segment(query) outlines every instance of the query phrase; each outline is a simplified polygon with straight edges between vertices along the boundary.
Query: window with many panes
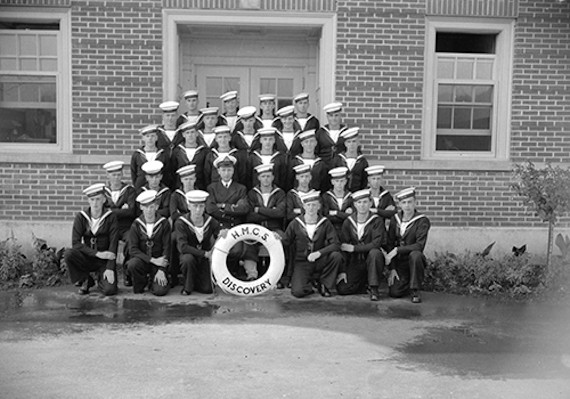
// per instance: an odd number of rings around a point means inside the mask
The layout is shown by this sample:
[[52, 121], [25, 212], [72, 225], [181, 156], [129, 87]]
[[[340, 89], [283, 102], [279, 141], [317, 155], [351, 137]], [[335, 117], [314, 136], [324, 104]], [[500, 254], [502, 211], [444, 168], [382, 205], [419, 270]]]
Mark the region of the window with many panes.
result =
[[54, 150], [58, 151], [70, 148], [69, 125], [69, 95], [65, 95], [70, 88], [68, 46], [65, 45], [67, 23], [66, 14], [49, 15], [49, 13], [38, 14], [21, 12], [14, 16], [4, 11], [0, 17], [0, 118], [3, 122], [0, 127], [0, 141], [3, 149], [26, 150], [39, 146], [46, 151]]
[[512, 22], [494, 22], [484, 23], [465, 21], [448, 21], [442, 20], [428, 20], [428, 27], [426, 57], [426, 77], [424, 125], [424, 157], [433, 159], [462, 157], [506, 159], [508, 152], [508, 132], [509, 128], [512, 46]]

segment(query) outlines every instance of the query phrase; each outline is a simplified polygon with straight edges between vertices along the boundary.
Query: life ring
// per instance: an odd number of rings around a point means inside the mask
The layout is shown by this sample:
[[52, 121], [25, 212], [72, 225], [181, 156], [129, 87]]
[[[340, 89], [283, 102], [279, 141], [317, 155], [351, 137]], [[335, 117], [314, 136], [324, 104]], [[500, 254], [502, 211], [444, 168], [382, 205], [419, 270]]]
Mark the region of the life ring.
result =
[[[273, 232], [260, 225], [254, 224], [244, 224], [233, 227], [229, 230], [225, 238], [220, 237], [215, 244], [212, 252], [211, 267], [214, 281], [224, 292], [240, 296], [255, 296], [276, 288], [278, 282], [283, 272], [285, 264], [285, 260], [283, 248], [281, 241], [275, 237]], [[247, 240], [261, 243], [266, 247], [270, 257], [270, 262], [267, 270], [264, 274], [254, 281], [243, 281], [233, 276], [228, 270], [226, 260], [230, 250], [236, 243]]]

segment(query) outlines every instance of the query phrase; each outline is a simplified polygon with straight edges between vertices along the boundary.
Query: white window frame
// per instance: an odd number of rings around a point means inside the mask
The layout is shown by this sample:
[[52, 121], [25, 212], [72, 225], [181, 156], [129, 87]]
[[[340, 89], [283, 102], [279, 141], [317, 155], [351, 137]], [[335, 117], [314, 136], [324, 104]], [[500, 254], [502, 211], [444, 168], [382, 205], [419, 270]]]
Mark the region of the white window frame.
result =
[[[426, 35], [425, 58], [423, 123], [422, 130], [422, 160], [468, 160], [507, 161], [509, 156], [511, 109], [512, 72], [514, 41], [514, 19], [488, 19], [429, 17], [426, 20]], [[437, 106], [438, 102], [436, 85], [437, 59], [435, 50], [437, 32], [467, 33], [476, 34], [496, 34], [496, 60], [494, 73], [495, 89], [493, 95], [493, 111], [491, 115], [491, 127], [492, 137], [491, 151], [436, 151], [437, 121]]]
[[56, 143], [16, 143], [4, 142], [0, 143], [0, 153], [14, 154], [19, 153], [72, 153], [72, 137], [71, 133], [72, 111], [71, 46], [71, 18], [69, 10], [54, 9], [48, 8], [26, 10], [9, 8], [3, 8], [0, 19], [7, 22], [50, 23], [58, 23], [60, 28], [57, 32], [58, 54], [56, 80], [56, 121], [57, 125], [56, 134]]

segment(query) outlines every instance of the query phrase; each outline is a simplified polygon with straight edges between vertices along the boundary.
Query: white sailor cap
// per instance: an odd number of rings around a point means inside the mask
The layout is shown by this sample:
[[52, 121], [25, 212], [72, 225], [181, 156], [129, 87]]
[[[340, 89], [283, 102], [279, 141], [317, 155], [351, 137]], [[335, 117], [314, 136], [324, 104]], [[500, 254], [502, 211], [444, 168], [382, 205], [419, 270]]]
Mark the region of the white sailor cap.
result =
[[179, 104], [177, 101], [167, 101], [160, 104], [159, 107], [163, 112], [174, 112], [178, 110]]
[[219, 108], [217, 107], [206, 107], [208, 108], [204, 108], [200, 109], [200, 113], [204, 116], [209, 115], [217, 115], [219, 111]]
[[104, 194], [105, 187], [105, 183], [96, 183], [92, 185], [91, 185], [83, 190], [83, 194], [84, 194], [88, 197], [92, 197], [100, 194]]
[[395, 198], [399, 201], [412, 197], [416, 197], [416, 191], [415, 187], [410, 187], [405, 189], [404, 189], [395, 194]]
[[149, 133], [156, 133], [160, 130], [159, 129], [158, 125], [154, 124], [150, 124], [152, 125], [148, 125], [138, 130], [141, 135], [145, 135]]
[[186, 176], [191, 175], [196, 173], [196, 166], [195, 164], [191, 164], [182, 167], [177, 170], [176, 172], [181, 178]]
[[323, 109], [326, 113], [334, 113], [339, 111], [342, 110], [343, 104], [340, 102], [333, 102], [324, 106]]
[[103, 168], [108, 172], [112, 172], [120, 170], [123, 168], [124, 162], [122, 161], [112, 161], [103, 165]]
[[331, 177], [331, 179], [345, 178], [347, 176], [349, 169], [346, 167], [340, 166], [342, 167], [337, 167], [333, 168], [328, 172]]
[[253, 117], [255, 113], [257, 110], [257, 108], [253, 106], [248, 106], [240, 108], [237, 112], [237, 116], [242, 119], [247, 119]]
[[273, 170], [274, 165], [271, 163], [267, 164], [262, 164], [258, 165], [254, 168], [257, 173], [260, 174], [264, 173], [265, 172], [272, 172]]
[[228, 91], [220, 96], [220, 99], [224, 102], [237, 98], [238, 91]]
[[204, 203], [209, 195], [209, 193], [205, 191], [201, 190], [191, 190], [185, 194], [186, 199], [191, 203]]
[[346, 129], [340, 133], [340, 137], [341, 137], [346, 140], [356, 137], [359, 133], [359, 128], [357, 127], [353, 127]]
[[276, 97], [276, 95], [274, 94], [260, 94], [258, 97], [260, 102], [265, 101], [275, 101]]
[[379, 174], [383, 174], [385, 172], [385, 168], [384, 165], [374, 165], [366, 168], [365, 167], [365, 172], [370, 176]]
[[136, 201], [142, 205], [147, 205], [153, 203], [157, 198], [157, 191], [153, 190], [146, 190], [142, 192], [136, 197]]
[[231, 131], [229, 126], [227, 125], [220, 125], [213, 128], [214, 135], [215, 134], [228, 133], [229, 135], [230, 131]]
[[306, 203], [320, 200], [320, 192], [313, 189], [308, 192], [300, 195], [301, 198], [303, 203]]
[[307, 139], [316, 137], [316, 133], [315, 129], [311, 129], [311, 130], [304, 131], [300, 133], [299, 133], [298, 137], [300, 141], [306, 140]]
[[301, 164], [293, 167], [293, 169], [297, 175], [309, 172], [311, 171], [311, 166], [308, 164]]
[[293, 115], [295, 110], [293, 105], [289, 105], [284, 107], [283, 107], [278, 110], [277, 110], [276, 114], [280, 117], [284, 117], [288, 116]]
[[351, 194], [352, 197], [354, 201], [355, 202], [362, 199], [366, 198], [370, 198], [371, 194], [370, 189], [361, 189], [363, 190], [359, 190]]
[[302, 100], [310, 98], [308, 93], [298, 93], [293, 99], [293, 101], [294, 103], [299, 101]]
[[179, 126], [177, 130], [181, 132], [184, 132], [190, 130], [196, 129], [197, 124], [196, 123], [195, 121], [186, 121]]
[[155, 161], [149, 161], [145, 163], [141, 166], [142, 170], [148, 175], [154, 175], [160, 173], [161, 173], [163, 166], [164, 166], [162, 162], [157, 160], [153, 160]]
[[277, 131], [277, 129], [273, 127], [263, 127], [258, 130], [257, 133], [258, 134], [262, 137], [263, 136], [267, 136], [274, 137], [274, 136]]
[[231, 155], [223, 154], [225, 155], [219, 156], [213, 161], [213, 163], [214, 167], [219, 168], [225, 166], [233, 166], [235, 165], [237, 161], [235, 157]]
[[196, 97], [198, 97], [198, 91], [194, 90], [188, 90], [183, 93], [183, 98], [186, 99]]

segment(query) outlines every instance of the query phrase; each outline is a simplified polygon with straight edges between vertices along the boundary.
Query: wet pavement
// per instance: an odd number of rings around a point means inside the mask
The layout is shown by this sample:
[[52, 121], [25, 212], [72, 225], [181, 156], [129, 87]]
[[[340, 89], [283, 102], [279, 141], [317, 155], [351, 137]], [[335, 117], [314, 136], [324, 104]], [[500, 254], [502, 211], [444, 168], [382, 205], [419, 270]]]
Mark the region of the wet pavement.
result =
[[[424, 293], [424, 304], [411, 304], [408, 299], [383, 299], [373, 304], [366, 296], [336, 297], [326, 299], [316, 296], [298, 300], [285, 291], [276, 291], [253, 298], [234, 297], [224, 294], [181, 296], [174, 292], [159, 299], [148, 294], [136, 295], [124, 291], [118, 296], [105, 298], [96, 293], [85, 296], [76, 295], [72, 286], [48, 289], [0, 292], [0, 343], [14, 344], [52, 337], [87, 336], [104, 326], [119, 331], [153, 325], [168, 334], [168, 325], [202, 328], [207, 326], [270, 326], [272, 331], [309, 328], [321, 330], [323, 334], [338, 333], [354, 336], [377, 348], [388, 348], [390, 362], [404, 373], [411, 370], [425, 372], [432, 376], [485, 381], [556, 381], [553, 397], [570, 398], [570, 301], [527, 303], [429, 293]], [[431, 395], [409, 397], [459, 397]]]

